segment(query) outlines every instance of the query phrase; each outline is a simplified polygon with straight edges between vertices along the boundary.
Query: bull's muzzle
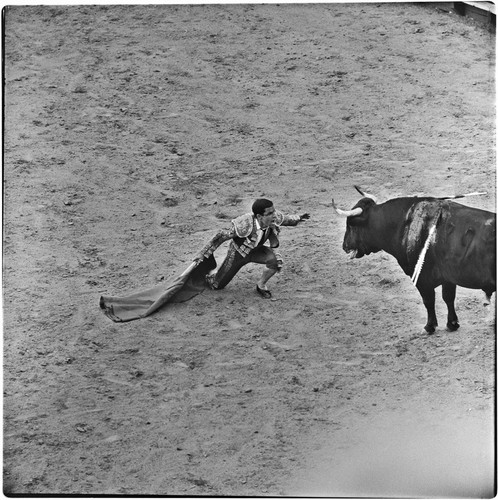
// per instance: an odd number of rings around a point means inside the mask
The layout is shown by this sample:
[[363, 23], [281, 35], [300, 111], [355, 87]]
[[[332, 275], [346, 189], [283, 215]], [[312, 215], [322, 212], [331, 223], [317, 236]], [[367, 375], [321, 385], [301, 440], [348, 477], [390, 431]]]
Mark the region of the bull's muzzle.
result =
[[358, 251], [359, 250], [354, 249], [347, 251], [347, 252], [349, 259], [355, 259], [357, 257]]

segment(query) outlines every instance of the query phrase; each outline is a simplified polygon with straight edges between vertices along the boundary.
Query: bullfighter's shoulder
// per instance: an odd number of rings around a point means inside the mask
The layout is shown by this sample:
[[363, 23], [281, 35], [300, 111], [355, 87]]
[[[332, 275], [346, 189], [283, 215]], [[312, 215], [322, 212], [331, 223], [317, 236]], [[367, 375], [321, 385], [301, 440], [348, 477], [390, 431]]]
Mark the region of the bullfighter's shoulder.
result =
[[232, 220], [233, 226], [238, 237], [247, 237], [252, 233], [254, 225], [254, 218], [252, 213], [247, 213], [236, 218]]

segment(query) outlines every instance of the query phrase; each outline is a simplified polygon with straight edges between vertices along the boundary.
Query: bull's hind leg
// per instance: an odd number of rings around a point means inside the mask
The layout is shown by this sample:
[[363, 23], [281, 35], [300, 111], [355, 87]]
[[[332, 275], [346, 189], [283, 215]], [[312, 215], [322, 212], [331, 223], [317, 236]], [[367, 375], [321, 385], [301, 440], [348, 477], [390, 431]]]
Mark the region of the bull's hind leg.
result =
[[460, 326], [458, 322], [458, 318], [455, 309], [454, 304], [456, 293], [456, 285], [449, 283], [443, 283], [442, 288], [442, 296], [447, 306], [448, 311], [447, 324], [447, 329], [450, 331], [456, 331]]
[[427, 311], [427, 323], [424, 328], [429, 334], [434, 333], [435, 329], [438, 325], [437, 319], [435, 311], [435, 291], [433, 286], [425, 284], [420, 280], [418, 281], [417, 287], [423, 300], [425, 306]]

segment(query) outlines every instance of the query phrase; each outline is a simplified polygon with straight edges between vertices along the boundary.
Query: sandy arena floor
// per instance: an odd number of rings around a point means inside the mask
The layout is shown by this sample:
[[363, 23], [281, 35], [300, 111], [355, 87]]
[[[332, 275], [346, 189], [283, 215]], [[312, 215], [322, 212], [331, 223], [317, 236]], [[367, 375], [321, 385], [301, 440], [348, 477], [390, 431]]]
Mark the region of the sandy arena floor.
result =
[[[495, 36], [484, 27], [446, 10], [409, 4], [50, 6], [8, 8], [5, 19], [4, 265], [4, 493], [21, 494], [272, 496], [278, 495], [491, 496], [495, 383], [495, 305], [483, 306], [483, 292], [459, 289], [456, 296], [461, 328], [453, 334], [440, 327], [432, 337], [424, 333], [425, 310], [416, 290], [391, 256], [381, 253], [351, 262], [341, 248], [346, 222], [332, 211], [331, 200], [348, 209], [359, 199], [356, 183], [382, 200], [410, 194], [444, 195], [486, 190], [488, 195], [464, 199], [463, 204], [495, 211]], [[208, 291], [188, 302], [170, 305], [148, 319], [116, 325], [100, 312], [98, 302], [101, 294], [122, 295], [162, 283], [185, 268], [199, 249], [232, 218], [246, 212], [258, 196], [269, 197], [283, 212], [312, 214], [310, 221], [282, 231], [283, 272], [270, 283], [274, 300], [264, 301], [253, 291], [261, 268], [247, 266], [223, 292]], [[439, 325], [445, 325], [445, 308], [438, 291]], [[215, 253], [221, 262], [225, 245]]]

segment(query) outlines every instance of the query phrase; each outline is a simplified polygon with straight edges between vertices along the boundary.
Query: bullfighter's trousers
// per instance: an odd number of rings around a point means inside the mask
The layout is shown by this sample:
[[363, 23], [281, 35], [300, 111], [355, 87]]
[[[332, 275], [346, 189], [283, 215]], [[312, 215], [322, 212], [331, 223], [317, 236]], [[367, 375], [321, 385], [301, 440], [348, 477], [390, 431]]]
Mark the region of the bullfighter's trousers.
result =
[[267, 268], [272, 269], [276, 271], [280, 271], [282, 264], [282, 259], [280, 255], [268, 246], [261, 245], [256, 247], [249, 252], [247, 256], [243, 257], [237, 250], [234, 244], [231, 243], [224, 261], [216, 273], [213, 280], [209, 283], [212, 289], [222, 289], [228, 284], [242, 267], [249, 263], [265, 264]]

